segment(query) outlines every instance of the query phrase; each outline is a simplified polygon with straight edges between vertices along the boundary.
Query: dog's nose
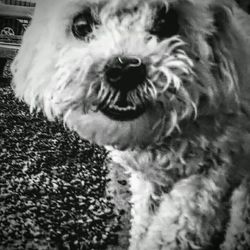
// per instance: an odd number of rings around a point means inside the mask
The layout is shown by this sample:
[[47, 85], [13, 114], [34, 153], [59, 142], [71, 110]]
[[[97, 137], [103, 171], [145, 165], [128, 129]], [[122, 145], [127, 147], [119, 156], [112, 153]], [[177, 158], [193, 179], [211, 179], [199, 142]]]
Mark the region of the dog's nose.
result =
[[121, 91], [127, 92], [136, 88], [136, 87], [144, 82], [146, 77], [146, 67], [145, 65], [140, 58], [136, 57], [116, 57], [111, 59], [111, 60], [107, 62], [105, 72], [106, 81], [114, 88]]

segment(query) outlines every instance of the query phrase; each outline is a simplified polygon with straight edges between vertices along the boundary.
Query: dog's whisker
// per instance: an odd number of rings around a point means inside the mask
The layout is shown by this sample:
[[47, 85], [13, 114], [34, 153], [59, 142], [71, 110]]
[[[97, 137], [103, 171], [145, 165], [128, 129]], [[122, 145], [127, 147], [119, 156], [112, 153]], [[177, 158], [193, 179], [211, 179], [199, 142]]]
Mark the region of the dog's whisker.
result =
[[68, 108], [66, 112], [64, 114], [63, 119], [63, 123], [64, 127], [67, 127], [67, 124], [66, 126], [69, 117], [72, 113], [73, 109], [72, 111], [72, 108]]
[[131, 92], [128, 96], [128, 98], [129, 102], [130, 102], [135, 105], [136, 105], [141, 103], [140, 94], [136, 91]]
[[101, 81], [100, 86], [100, 87], [99, 91], [97, 95], [97, 99], [100, 99], [104, 97], [105, 95], [106, 94], [103, 94], [107, 92], [107, 87], [106, 89], [104, 81]]
[[136, 91], [138, 95], [138, 96], [143, 97], [145, 90], [146, 87], [145, 84], [142, 84], [138, 86], [136, 90]]
[[111, 105], [113, 105], [118, 102], [118, 101], [120, 97], [120, 92], [118, 91], [115, 93], [114, 94]]
[[191, 70], [194, 65], [193, 60], [189, 59], [191, 58], [187, 56], [186, 52], [185, 52], [181, 50], [176, 54], [176, 58], [179, 60], [181, 60], [185, 62], [188, 68], [189, 67]]
[[156, 93], [154, 88], [153, 90], [151, 87], [148, 87], [147, 92], [148, 92], [147, 96], [150, 98], [147, 100], [156, 100], [157, 98], [157, 91]]
[[129, 92], [127, 96], [127, 101], [131, 103], [134, 103], [134, 99], [133, 95], [136, 93], [133, 92]]
[[183, 71], [183, 72], [188, 74], [189, 73], [189, 69], [190, 67], [187, 62], [186, 62], [182, 60], [177, 59], [174, 57], [170, 57], [163, 61], [164, 66], [172, 70], [176, 69], [179, 70]]
[[159, 73], [160, 71], [165, 78], [165, 81], [157, 81], [159, 82], [158, 84], [162, 83], [162, 86], [160, 86], [161, 88], [160, 92], [162, 93], [166, 91], [169, 87], [171, 83], [172, 79], [172, 75], [168, 68], [162, 67], [160, 68], [159, 69]]
[[194, 120], [196, 120], [198, 116], [198, 111], [197, 106], [192, 100], [191, 104], [194, 112]]
[[178, 122], [178, 115], [176, 111], [177, 110], [172, 110], [170, 113], [169, 128], [166, 132], [166, 136], [168, 137], [173, 131], [176, 127]]
[[159, 45], [159, 49], [166, 48], [166, 53], [171, 52], [172, 52], [174, 48], [175, 49], [181, 47], [185, 44], [183, 40], [179, 37], [181, 36], [174, 36], [170, 38], [161, 42]]
[[156, 99], [154, 97], [154, 92], [150, 87], [146, 85], [144, 88], [144, 92], [139, 92], [140, 99], [143, 100], [152, 100]]
[[147, 84], [150, 86], [148, 87], [151, 93], [152, 99], [157, 99], [157, 97], [158, 93], [156, 88], [153, 82], [148, 78], [146, 78], [146, 84]]
[[152, 128], [153, 131], [158, 130], [156, 129], [160, 126], [161, 122], [161, 119], [157, 120], [154, 124]]
[[159, 120], [158, 127], [159, 128], [155, 127], [157, 131], [157, 135], [156, 137], [158, 138], [155, 140], [160, 142], [161, 141], [161, 137], [166, 135], [164, 134], [166, 133], [165, 130], [167, 126], [167, 122], [168, 118], [165, 116], [164, 116]]
[[112, 98], [113, 100], [114, 93], [111, 91], [109, 91], [105, 99], [105, 103], [106, 101], [107, 105], [110, 105]]
[[87, 99], [91, 96], [97, 93], [95, 93], [97, 87], [99, 87], [99, 83], [98, 85], [99, 81], [98, 80], [94, 80], [90, 83], [86, 96]]
[[197, 107], [195, 103], [193, 102], [188, 93], [185, 89], [182, 89], [179, 93], [178, 100], [179, 98], [179, 101], [183, 102], [184, 106], [184, 109], [182, 109], [182, 113], [180, 119], [181, 120], [182, 120], [187, 117], [191, 115], [192, 112], [194, 115], [194, 119], [196, 119], [198, 115]]
[[171, 75], [172, 79], [171, 82], [174, 88], [178, 91], [180, 89], [182, 84], [182, 80], [178, 77], [175, 75]]
[[104, 102], [108, 97], [110, 94], [110, 90], [107, 88], [103, 88], [101, 92], [100, 91], [100, 95], [97, 96], [97, 100], [100, 100], [100, 102]]

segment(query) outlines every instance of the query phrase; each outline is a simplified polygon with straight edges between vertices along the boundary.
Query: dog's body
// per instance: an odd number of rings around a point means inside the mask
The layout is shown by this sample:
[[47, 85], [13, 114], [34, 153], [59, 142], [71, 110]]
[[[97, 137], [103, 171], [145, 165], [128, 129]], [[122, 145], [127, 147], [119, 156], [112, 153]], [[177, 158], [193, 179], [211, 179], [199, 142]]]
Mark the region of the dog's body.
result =
[[62, 118], [66, 124], [84, 138], [102, 145], [107, 145], [110, 152], [110, 170], [113, 180], [108, 190], [113, 196], [118, 209], [129, 209], [129, 205], [119, 196], [120, 192], [115, 180], [121, 170], [129, 175], [131, 192], [131, 222], [129, 249], [136, 250], [239, 249], [250, 249], [250, 105], [250, 34], [248, 26], [249, 18], [230, 1], [200, 0], [98, 0], [94, 1], [82, 0], [39, 1], [32, 24], [24, 36], [24, 42], [13, 66], [14, 81], [16, 94], [27, 102], [32, 108], [43, 109], [48, 118]]

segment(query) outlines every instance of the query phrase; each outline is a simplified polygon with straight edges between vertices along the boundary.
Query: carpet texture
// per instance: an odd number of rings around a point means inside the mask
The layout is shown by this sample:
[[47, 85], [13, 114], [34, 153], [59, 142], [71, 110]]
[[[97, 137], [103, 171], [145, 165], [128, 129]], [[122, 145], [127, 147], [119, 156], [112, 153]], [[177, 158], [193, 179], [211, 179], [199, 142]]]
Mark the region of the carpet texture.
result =
[[56, 122], [49, 122], [41, 115], [31, 115], [24, 104], [15, 100], [11, 88], [7, 86], [0, 88], [0, 246], [0, 250], [15, 249], [89, 249], [105, 249], [107, 245], [117, 244], [117, 237], [116, 233], [119, 229], [120, 216], [114, 213], [113, 204], [110, 197], [105, 194], [105, 187], [108, 181], [107, 170], [105, 163], [106, 153], [104, 149], [91, 144], [81, 139], [75, 134], [66, 130]]

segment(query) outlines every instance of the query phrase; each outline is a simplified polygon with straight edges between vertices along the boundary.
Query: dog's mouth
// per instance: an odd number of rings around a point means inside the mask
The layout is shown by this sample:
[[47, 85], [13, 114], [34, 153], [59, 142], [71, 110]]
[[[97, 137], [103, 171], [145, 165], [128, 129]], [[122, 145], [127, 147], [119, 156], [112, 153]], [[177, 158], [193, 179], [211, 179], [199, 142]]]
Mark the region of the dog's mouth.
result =
[[106, 116], [113, 120], [122, 121], [130, 121], [135, 119], [139, 117], [144, 113], [146, 109], [146, 105], [144, 104], [136, 104], [128, 101], [125, 95], [119, 98], [115, 103], [111, 102], [107, 104], [105, 101], [99, 105], [99, 110]]

